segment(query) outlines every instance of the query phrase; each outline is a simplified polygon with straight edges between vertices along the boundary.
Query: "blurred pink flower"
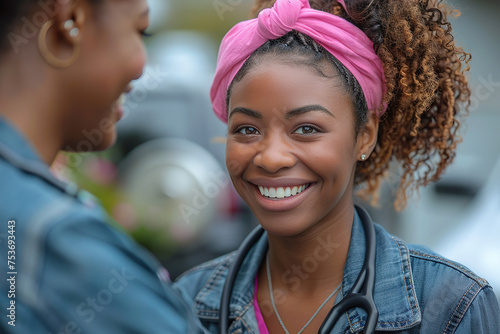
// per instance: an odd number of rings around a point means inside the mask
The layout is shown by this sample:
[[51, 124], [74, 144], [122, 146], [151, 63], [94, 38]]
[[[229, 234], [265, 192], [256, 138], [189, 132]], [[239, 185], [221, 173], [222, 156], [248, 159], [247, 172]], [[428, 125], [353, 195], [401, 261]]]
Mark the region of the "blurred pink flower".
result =
[[91, 158], [85, 163], [84, 170], [85, 175], [94, 182], [99, 184], [106, 185], [112, 184], [115, 180], [117, 175], [117, 167], [111, 162], [107, 160], [96, 157]]

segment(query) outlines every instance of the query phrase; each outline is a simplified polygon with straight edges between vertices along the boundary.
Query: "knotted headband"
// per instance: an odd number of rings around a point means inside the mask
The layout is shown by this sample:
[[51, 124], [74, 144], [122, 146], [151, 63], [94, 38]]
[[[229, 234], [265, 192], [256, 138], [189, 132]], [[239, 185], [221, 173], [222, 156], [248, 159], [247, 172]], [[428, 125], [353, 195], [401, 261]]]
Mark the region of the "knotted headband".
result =
[[[354, 76], [358, 81], [364, 93], [369, 110], [377, 111], [379, 116], [385, 111], [382, 105], [382, 100], [385, 90], [385, 78], [382, 63], [376, 54], [371, 40], [358, 28], [344, 19], [328, 13], [312, 9], [308, 0], [277, 0], [273, 7], [262, 10], [257, 18], [241, 22], [232, 28], [223, 39], [220, 46], [215, 77], [210, 91], [213, 109], [215, 113], [222, 121], [227, 122], [227, 115], [226, 96], [228, 88], [238, 72], [246, 61], [257, 49], [268, 41], [279, 38], [294, 30], [309, 36], [339, 60]], [[344, 0], [336, 0], [341, 4], [345, 7]]]

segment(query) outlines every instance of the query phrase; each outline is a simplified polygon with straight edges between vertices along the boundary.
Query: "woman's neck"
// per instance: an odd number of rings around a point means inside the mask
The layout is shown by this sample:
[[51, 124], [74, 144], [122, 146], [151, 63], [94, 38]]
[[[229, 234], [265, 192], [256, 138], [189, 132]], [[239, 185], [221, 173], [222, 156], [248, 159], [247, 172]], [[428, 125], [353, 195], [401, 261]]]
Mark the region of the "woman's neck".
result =
[[[61, 145], [59, 124], [54, 117], [54, 110], [48, 110], [49, 105], [55, 107], [42, 96], [34, 92], [29, 94], [25, 94], [18, 99], [11, 97], [0, 102], [0, 111], [3, 117], [17, 129], [30, 143], [43, 161], [49, 165], [53, 162], [60, 149]], [[0, 94], [1, 101], [3, 94]]]
[[21, 59], [13, 57], [5, 59], [0, 68], [0, 112], [3, 117], [17, 128], [29, 141], [44, 162], [51, 164], [55, 158], [61, 146], [60, 129], [57, 114], [59, 108], [57, 99], [53, 98], [55, 95], [51, 79], [47, 73], [41, 70], [41, 66], [35, 67], [36, 59], [31, 63], [27, 61], [25, 54], [17, 56]]
[[354, 205], [324, 222], [318, 224], [314, 227], [301, 235], [292, 237], [278, 237], [269, 235], [269, 260], [274, 283], [277, 288], [293, 291], [297, 295], [302, 294], [306, 296], [321, 291], [327, 290], [338, 285], [342, 280], [350, 242], [351, 232], [354, 215]]

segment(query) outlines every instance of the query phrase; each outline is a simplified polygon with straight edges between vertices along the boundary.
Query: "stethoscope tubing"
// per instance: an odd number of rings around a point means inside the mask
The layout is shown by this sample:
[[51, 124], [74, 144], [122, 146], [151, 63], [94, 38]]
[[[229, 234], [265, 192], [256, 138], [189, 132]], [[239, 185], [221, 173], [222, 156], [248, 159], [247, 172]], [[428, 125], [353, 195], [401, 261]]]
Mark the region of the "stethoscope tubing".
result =
[[230, 313], [229, 312], [230, 300], [235, 281], [239, 270], [246, 256], [250, 250], [263, 234], [264, 230], [261, 226], [257, 226], [247, 237], [243, 242], [237, 251], [235, 261], [230, 268], [224, 286], [221, 298], [219, 321], [219, 333], [224, 334], [226, 333], [229, 326]]
[[367, 334], [374, 333], [379, 314], [373, 299], [373, 294], [375, 282], [375, 267], [376, 245], [376, 239], [374, 227], [370, 217], [366, 211], [360, 207], [356, 207], [364, 228], [366, 241], [365, 258], [362, 268], [352, 288], [340, 302], [331, 309], [325, 320], [319, 330], [319, 334], [329, 334], [342, 315], [350, 309], [358, 307], [365, 310], [367, 317], [364, 328], [362, 333]]

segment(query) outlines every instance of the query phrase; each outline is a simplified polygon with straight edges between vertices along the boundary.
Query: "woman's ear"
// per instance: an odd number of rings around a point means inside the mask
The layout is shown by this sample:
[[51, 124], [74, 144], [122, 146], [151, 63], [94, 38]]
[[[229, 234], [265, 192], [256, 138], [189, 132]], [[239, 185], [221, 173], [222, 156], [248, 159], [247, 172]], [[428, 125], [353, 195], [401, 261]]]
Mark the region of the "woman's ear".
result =
[[368, 115], [368, 119], [366, 123], [360, 130], [357, 137], [356, 150], [356, 157], [359, 161], [363, 161], [367, 160], [373, 151], [376, 145], [378, 136], [379, 122], [379, 118], [375, 114], [375, 113], [370, 111]]
[[38, 46], [41, 54], [45, 61], [51, 66], [57, 68], [67, 68], [71, 66], [78, 60], [80, 53], [80, 45], [84, 26], [86, 18], [86, 14], [89, 10], [89, 3], [85, 0], [67, 0], [63, 1], [57, 1], [57, 6], [56, 13], [53, 18], [44, 23], [40, 30], [38, 38]]

